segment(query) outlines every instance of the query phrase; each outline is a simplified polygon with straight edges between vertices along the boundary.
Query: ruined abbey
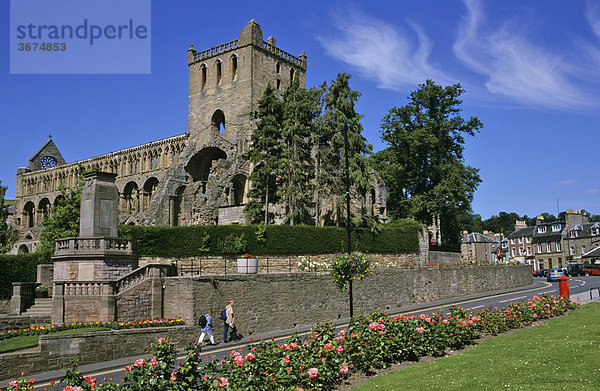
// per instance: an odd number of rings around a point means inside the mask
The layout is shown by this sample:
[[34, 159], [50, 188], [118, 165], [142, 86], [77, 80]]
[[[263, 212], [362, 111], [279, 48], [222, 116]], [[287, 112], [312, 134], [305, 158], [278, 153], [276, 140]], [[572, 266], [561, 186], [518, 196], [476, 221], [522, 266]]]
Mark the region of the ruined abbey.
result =
[[[119, 223], [124, 224], [171, 226], [203, 224], [246, 224], [248, 219], [243, 211], [249, 188], [249, 176], [253, 168], [248, 158], [249, 145], [257, 116], [257, 105], [268, 83], [282, 92], [296, 77], [304, 88], [308, 60], [304, 53], [294, 56], [278, 48], [274, 38], [270, 37], [265, 41], [259, 24], [252, 19], [241, 31], [238, 39], [198, 52], [192, 45], [187, 51], [187, 61], [189, 69], [189, 95], [188, 132], [160, 140], [72, 163], [65, 162], [53, 140], [49, 139], [30, 159], [26, 167], [17, 170], [14, 222], [20, 239], [13, 252], [32, 252], [42, 229], [41, 222], [62, 195], [60, 189], [76, 185], [82, 172], [97, 170], [116, 174], [116, 183], [119, 194]], [[374, 177], [371, 182], [371, 190], [362, 196], [361, 202], [378, 217], [385, 219], [385, 193], [382, 183]], [[282, 216], [276, 217], [275, 222], [283, 221]]]

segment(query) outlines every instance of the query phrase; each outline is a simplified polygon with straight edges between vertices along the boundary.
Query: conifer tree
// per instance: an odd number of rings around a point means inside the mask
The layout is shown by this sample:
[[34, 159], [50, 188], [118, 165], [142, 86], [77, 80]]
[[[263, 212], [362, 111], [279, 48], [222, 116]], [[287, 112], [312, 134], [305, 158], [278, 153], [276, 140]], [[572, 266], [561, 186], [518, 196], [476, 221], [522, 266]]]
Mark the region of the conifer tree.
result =
[[300, 86], [297, 77], [283, 94], [283, 102], [282, 141], [284, 146], [281, 157], [281, 185], [279, 189], [279, 194], [286, 203], [286, 221], [291, 225], [304, 222], [308, 212], [308, 208], [312, 206], [313, 200], [313, 186], [311, 186], [315, 173], [313, 169], [314, 165], [312, 153], [314, 142], [314, 120], [316, 116], [314, 99], [310, 92]]
[[4, 197], [7, 187], [1, 185], [1, 180], [0, 183], [0, 253], [4, 252], [8, 250], [7, 245], [9, 241], [10, 235], [10, 230], [8, 225], [6, 221], [8, 216], [8, 211], [4, 204]]
[[250, 176], [251, 187], [248, 194], [249, 199], [244, 211], [249, 214], [253, 221], [260, 221], [262, 216], [265, 224], [269, 224], [269, 204], [278, 202], [277, 189], [279, 185], [279, 174], [281, 165], [282, 145], [281, 141], [282, 111], [282, 104], [271, 84], [269, 83], [259, 103], [257, 127], [254, 131], [251, 138], [252, 143], [249, 154], [249, 160], [255, 164]]
[[341, 211], [345, 198], [340, 196], [345, 193], [345, 157], [343, 132], [347, 131], [349, 146], [349, 170], [351, 186], [360, 194], [364, 194], [368, 190], [369, 168], [366, 155], [371, 153], [372, 147], [361, 133], [363, 129], [360, 120], [362, 116], [355, 111], [355, 104], [361, 93], [350, 88], [349, 84], [350, 74], [341, 73], [337, 77], [330, 86], [326, 87], [326, 92], [323, 97], [324, 109], [321, 120], [322, 124], [319, 134], [329, 139], [329, 153], [321, 155], [321, 162], [322, 172], [326, 173], [327, 179], [322, 184], [334, 197], [334, 203], [337, 211], [335, 219], [337, 225], [341, 225]]

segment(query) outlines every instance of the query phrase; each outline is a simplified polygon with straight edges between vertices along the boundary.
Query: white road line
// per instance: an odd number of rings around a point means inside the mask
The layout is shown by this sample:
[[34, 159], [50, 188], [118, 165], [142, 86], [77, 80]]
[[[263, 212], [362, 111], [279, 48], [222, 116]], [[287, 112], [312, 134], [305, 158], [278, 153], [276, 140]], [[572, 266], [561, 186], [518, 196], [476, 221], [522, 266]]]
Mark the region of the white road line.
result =
[[511, 301], [513, 301], [525, 298], [528, 296], [520, 296], [522, 297], [518, 297], [505, 300], [501, 301], [499, 301], [499, 303], [503, 303]]
[[481, 305], [479, 306], [468, 308], [468, 310], [471, 310], [484, 307], [484, 305]]

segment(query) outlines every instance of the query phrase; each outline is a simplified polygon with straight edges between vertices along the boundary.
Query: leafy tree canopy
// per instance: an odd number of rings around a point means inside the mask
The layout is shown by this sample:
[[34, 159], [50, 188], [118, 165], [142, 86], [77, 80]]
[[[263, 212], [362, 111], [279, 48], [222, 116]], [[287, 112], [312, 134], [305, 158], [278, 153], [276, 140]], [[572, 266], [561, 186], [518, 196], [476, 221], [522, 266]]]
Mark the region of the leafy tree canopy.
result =
[[413, 218], [426, 224], [430, 224], [436, 215], [440, 216], [442, 227], [442, 237], [446, 243], [454, 244], [460, 242], [460, 229], [457, 219], [459, 214], [470, 211], [474, 193], [481, 180], [476, 169], [464, 164], [463, 151], [466, 136], [473, 136], [484, 126], [475, 116], [467, 119], [460, 117], [462, 100], [458, 98], [465, 92], [459, 83], [445, 87], [428, 80], [409, 95], [409, 103], [401, 107], [393, 107], [382, 121], [381, 137], [389, 146], [373, 156], [373, 163], [388, 186], [388, 211], [392, 218]]

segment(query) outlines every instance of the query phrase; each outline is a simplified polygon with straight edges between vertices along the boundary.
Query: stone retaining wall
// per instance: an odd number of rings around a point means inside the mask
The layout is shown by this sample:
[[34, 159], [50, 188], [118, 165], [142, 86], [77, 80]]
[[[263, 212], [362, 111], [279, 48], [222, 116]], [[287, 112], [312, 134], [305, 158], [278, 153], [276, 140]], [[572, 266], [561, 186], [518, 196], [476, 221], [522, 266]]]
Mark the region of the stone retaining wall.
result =
[[6, 314], [10, 313], [10, 308], [11, 300], [9, 299], [5, 299], [7, 300], [0, 300], [0, 314]]
[[41, 335], [37, 351], [27, 353], [17, 352], [0, 354], [0, 379], [7, 380], [21, 376], [21, 371], [25, 370], [27, 375], [70, 367], [70, 360], [77, 356], [80, 365], [126, 357], [148, 354], [151, 349], [150, 344], [160, 337], [169, 336], [183, 348], [197, 340], [198, 332], [196, 328], [185, 326], [177, 326], [173, 327], [163, 327], [125, 330], [115, 330], [85, 333], [60, 335]]
[[51, 324], [51, 316], [38, 316], [16, 315], [0, 315], [0, 332], [5, 332], [9, 330], [22, 329], [33, 327], [47, 326]]
[[[348, 317], [348, 293], [339, 293], [328, 273], [283, 273], [274, 274], [180, 277], [167, 278], [164, 283], [165, 287], [164, 300], [165, 318], [184, 318], [188, 324], [195, 324], [199, 316], [211, 308], [216, 318], [231, 298], [235, 301], [235, 313], [239, 331], [245, 336], [258, 334], [273, 330], [289, 329], [326, 320], [335, 320]], [[531, 266], [464, 266], [455, 267], [400, 269], [378, 269], [374, 275], [354, 283], [354, 303], [355, 313], [367, 313], [384, 309], [388, 310], [455, 297], [530, 285], [532, 281]], [[223, 321], [214, 320], [216, 338], [223, 334]]]

